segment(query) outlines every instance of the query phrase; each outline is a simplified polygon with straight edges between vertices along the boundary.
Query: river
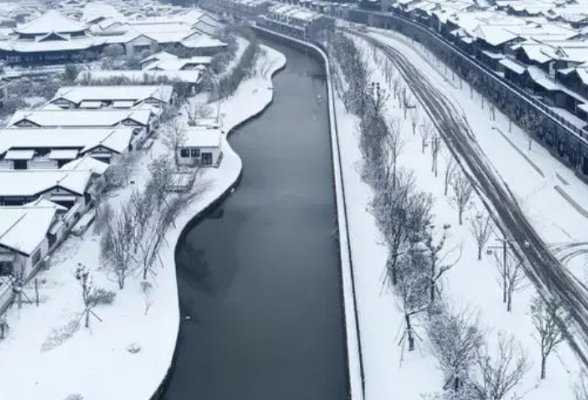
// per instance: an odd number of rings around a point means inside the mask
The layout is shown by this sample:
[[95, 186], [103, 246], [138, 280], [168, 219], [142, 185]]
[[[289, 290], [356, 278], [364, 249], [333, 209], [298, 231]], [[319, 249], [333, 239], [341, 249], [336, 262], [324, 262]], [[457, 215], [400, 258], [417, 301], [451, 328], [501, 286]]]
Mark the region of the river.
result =
[[179, 245], [176, 257], [182, 323], [175, 366], [164, 400], [341, 400], [347, 398], [347, 380], [336, 224], [327, 104], [316, 101], [318, 96], [327, 97], [324, 72], [319, 63], [302, 52], [273, 43], [267, 43], [287, 56], [287, 68], [274, 77], [274, 102], [260, 117], [247, 123], [229, 138], [230, 143], [243, 160], [244, 170], [240, 187], [218, 209], [191, 230]]

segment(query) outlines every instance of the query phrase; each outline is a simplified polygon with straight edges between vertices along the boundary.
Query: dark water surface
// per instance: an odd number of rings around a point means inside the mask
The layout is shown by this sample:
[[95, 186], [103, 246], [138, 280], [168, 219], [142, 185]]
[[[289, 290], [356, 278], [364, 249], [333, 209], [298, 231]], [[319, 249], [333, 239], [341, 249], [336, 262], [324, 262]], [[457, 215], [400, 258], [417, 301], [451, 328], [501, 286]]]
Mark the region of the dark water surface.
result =
[[322, 68], [315, 60], [296, 50], [272, 43], [272, 47], [284, 53], [288, 60], [286, 69], [274, 77], [275, 101], [260, 117], [244, 126], [228, 140], [244, 161], [244, 175], [239, 188], [217, 211], [192, 229], [180, 245], [176, 256], [182, 318], [190, 316], [190, 320], [182, 320], [176, 367], [165, 396], [165, 400], [313, 400], [346, 399], [347, 388], [337, 246], [334, 235], [336, 226], [327, 106], [316, 101], [319, 94], [326, 99], [326, 88]]

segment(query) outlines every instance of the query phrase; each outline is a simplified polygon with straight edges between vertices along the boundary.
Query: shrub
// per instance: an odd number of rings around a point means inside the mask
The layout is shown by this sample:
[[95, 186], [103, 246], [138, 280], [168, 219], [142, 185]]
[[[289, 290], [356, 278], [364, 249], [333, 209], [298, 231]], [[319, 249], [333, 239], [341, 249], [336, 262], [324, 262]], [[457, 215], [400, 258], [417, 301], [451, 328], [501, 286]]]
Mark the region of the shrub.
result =
[[94, 305], [109, 305], [113, 303], [116, 296], [116, 292], [106, 290], [101, 288], [94, 290], [89, 297], [89, 302]]

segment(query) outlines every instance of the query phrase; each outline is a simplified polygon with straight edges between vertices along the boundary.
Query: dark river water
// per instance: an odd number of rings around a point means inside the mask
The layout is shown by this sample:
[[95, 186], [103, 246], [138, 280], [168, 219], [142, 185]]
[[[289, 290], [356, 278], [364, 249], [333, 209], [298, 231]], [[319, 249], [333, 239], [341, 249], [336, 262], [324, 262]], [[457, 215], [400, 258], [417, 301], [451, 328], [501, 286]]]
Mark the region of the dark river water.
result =
[[288, 60], [286, 69], [274, 77], [275, 101], [261, 116], [242, 127], [228, 140], [243, 160], [244, 172], [240, 186], [219, 209], [192, 229], [178, 248], [176, 258], [182, 320], [176, 366], [164, 398], [168, 400], [313, 400], [346, 399], [347, 391], [338, 253], [335, 237], [336, 225], [327, 106], [316, 101], [319, 94], [326, 99], [326, 86], [321, 66], [305, 54], [270, 42], [272, 47], [284, 53]]

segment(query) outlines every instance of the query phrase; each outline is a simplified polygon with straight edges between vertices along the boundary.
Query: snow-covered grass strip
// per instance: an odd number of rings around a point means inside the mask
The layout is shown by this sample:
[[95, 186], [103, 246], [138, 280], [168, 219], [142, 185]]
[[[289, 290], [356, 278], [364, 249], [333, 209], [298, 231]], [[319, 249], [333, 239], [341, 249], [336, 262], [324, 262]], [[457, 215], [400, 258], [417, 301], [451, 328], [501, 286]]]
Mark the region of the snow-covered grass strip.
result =
[[[478, 200], [471, 198], [474, 205], [465, 210], [464, 225], [455, 224], [456, 212], [451, 187], [449, 196], [445, 196], [442, 175], [451, 162], [451, 155], [444, 148], [438, 159], [439, 178], [431, 171], [431, 156], [426, 154], [432, 145], [431, 137], [422, 138], [419, 131], [413, 132], [411, 120], [403, 115], [404, 110], [391, 99], [388, 103], [387, 115], [399, 122], [398, 130], [407, 144], [399, 160], [402, 166], [415, 172], [418, 187], [435, 195], [433, 210], [435, 226], [440, 227], [453, 222], [444, 248], [449, 249], [463, 245], [463, 253], [459, 262], [448, 271], [443, 282], [447, 300], [454, 305], [478, 310], [483, 327], [487, 329], [489, 350], [494, 354], [500, 334], [516, 339], [527, 354], [530, 370], [516, 390], [516, 394], [534, 398], [572, 397], [571, 384], [577, 377], [579, 364], [568, 346], [562, 344], [548, 361], [548, 377], [544, 380], [538, 380], [540, 360], [536, 334], [528, 308], [536, 292], [528, 283], [517, 288], [512, 311], [507, 312], [501, 301], [500, 272], [490, 254], [484, 254], [482, 260], [478, 260], [478, 248], [469, 228], [470, 222], [482, 208]], [[361, 180], [357, 165], [363, 163], [356, 134], [359, 119], [344, 112], [340, 103], [340, 132], [346, 143], [342, 148], [345, 164], [344, 177], [355, 190], [347, 197], [350, 213], [351, 242], [354, 249], [353, 257], [369, 259], [364, 268], [358, 270], [358, 298], [360, 306], [360, 327], [365, 334], [364, 347], [366, 378], [366, 398], [378, 400], [391, 397], [415, 399], [425, 392], [439, 390], [445, 382], [442, 375], [435, 367], [435, 361], [428, 338], [423, 336], [420, 351], [404, 356], [394, 337], [403, 323], [391, 294], [381, 290], [381, 278], [386, 260], [385, 248], [379, 244], [380, 238], [371, 215], [365, 210], [372, 197], [372, 189]], [[388, 89], [388, 82], [381, 70], [383, 63], [370, 60], [371, 79]], [[468, 110], [467, 116], [482, 120], [483, 116], [472, 116], [475, 105], [464, 102], [462, 106]], [[534, 177], [539, 175], [522, 159], [524, 166]], [[510, 144], [505, 143], [500, 160], [504, 159], [504, 150], [510, 150]], [[428, 116], [421, 114], [419, 121], [424, 123]], [[496, 248], [494, 241], [492, 237], [489, 245]], [[411, 51], [402, 46], [405, 55]]]
[[[175, 226], [166, 233], [167, 244], [159, 252], [165, 268], [158, 269], [151, 298], [147, 299], [141, 289], [141, 276], [129, 276], [124, 289], [119, 291], [99, 262], [99, 241], [90, 228], [82, 237], [70, 237], [52, 257], [49, 269], [38, 275], [41, 303], [39, 307], [25, 303], [22, 309], [14, 307], [7, 313], [8, 338], [0, 342], [0, 400], [28, 399], [61, 400], [76, 394], [85, 400], [148, 400], [156, 391], [167, 373], [173, 358], [179, 327], [179, 312], [174, 252], [183, 229], [196, 215], [223, 194], [238, 178], [242, 168], [241, 160], [223, 136], [224, 157], [220, 167], [207, 169], [203, 177], [209, 184], [206, 192], [176, 219]], [[264, 110], [273, 99], [273, 86], [269, 75], [254, 77], [243, 82], [234, 95], [219, 105], [222, 125], [225, 132]], [[87, 265], [98, 287], [115, 290], [117, 295], [112, 305], [94, 307], [102, 322], [93, 319], [90, 330], [80, 327], [72, 329], [83, 308], [80, 286], [74, 276], [78, 262]], [[117, 193], [118, 197], [111, 199], [115, 203], [128, 196], [134, 188], [144, 184], [149, 173], [145, 170], [149, 160], [167, 152], [159, 137], [152, 148], [135, 167], [133, 177], [135, 183]], [[265, 57], [270, 58], [273, 71], [281, 69], [286, 63], [285, 55], [266, 47]], [[60, 339], [55, 334], [65, 334], [65, 341], [48, 351], [43, 351], [43, 346], [50, 337]], [[145, 308], [148, 300], [151, 304], [146, 315]]]
[[341, 272], [345, 321], [350, 398], [354, 400], [364, 400], [364, 380], [363, 363], [361, 351], [361, 341], [358, 320], [354, 278], [349, 237], [347, 215], [347, 207], [345, 185], [343, 178], [339, 132], [335, 112], [335, 99], [332, 82], [329, 59], [325, 52], [317, 46], [294, 38], [282, 35], [276, 32], [257, 27], [256, 29], [278, 36], [307, 47], [319, 54], [323, 61], [327, 78], [327, 84], [330, 130], [336, 200], [339, 237], [339, 246], [341, 265]]

